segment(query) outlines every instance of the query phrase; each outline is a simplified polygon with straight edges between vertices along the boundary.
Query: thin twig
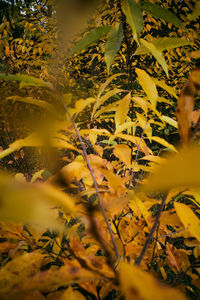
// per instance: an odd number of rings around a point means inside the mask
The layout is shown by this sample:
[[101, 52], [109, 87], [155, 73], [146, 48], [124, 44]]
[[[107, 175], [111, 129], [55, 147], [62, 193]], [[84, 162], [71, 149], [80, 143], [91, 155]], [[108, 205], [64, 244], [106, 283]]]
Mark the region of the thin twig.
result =
[[134, 174], [135, 167], [137, 162], [140, 149], [142, 141], [143, 141], [144, 132], [146, 128], [148, 121], [148, 119], [147, 119], [141, 135], [141, 137], [136, 151], [136, 155], [133, 166], [131, 170], [130, 179], [128, 188], [129, 190], [132, 182], [132, 178]]
[[152, 228], [147, 239], [139, 256], [135, 263], [135, 265], [139, 266], [144, 257], [147, 250], [153, 238], [154, 233], [156, 229], [160, 219], [161, 213], [163, 211], [165, 204], [167, 196], [167, 194], [165, 194], [162, 199], [162, 201], [158, 212]]
[[171, 236], [175, 235], [187, 229], [184, 229], [186, 228], [180, 230], [164, 235], [158, 236], [157, 239], [158, 239]]
[[81, 136], [79, 132], [79, 130], [70, 113], [65, 103], [61, 94], [56, 90], [53, 92], [56, 92], [63, 107], [69, 118], [72, 123], [81, 145], [81, 147], [83, 151], [83, 155], [87, 163], [88, 168], [92, 177], [92, 178], [96, 192], [97, 197], [98, 201], [98, 204], [100, 208], [106, 223], [111, 239], [113, 246], [114, 251], [116, 255], [116, 258], [119, 259], [120, 257], [116, 244], [112, 231], [111, 227], [106, 214], [100, 195], [96, 179], [90, 163], [88, 157], [87, 152], [85, 147]]

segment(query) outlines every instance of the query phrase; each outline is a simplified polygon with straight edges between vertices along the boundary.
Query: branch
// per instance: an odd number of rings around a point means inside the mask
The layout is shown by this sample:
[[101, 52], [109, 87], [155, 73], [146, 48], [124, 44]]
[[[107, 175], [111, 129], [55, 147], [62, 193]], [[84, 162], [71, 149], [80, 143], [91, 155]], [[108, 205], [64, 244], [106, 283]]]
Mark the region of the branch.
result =
[[128, 188], [129, 190], [131, 185], [132, 179], [132, 178], [134, 174], [135, 167], [137, 162], [140, 149], [144, 134], [144, 132], [146, 128], [148, 121], [148, 119], [147, 119], [141, 135], [141, 137], [136, 151], [136, 155], [133, 166], [131, 170], [130, 179]]
[[147, 239], [139, 256], [135, 263], [136, 266], [139, 266], [143, 259], [150, 244], [153, 238], [153, 236], [159, 222], [160, 217], [165, 205], [166, 199], [168, 194], [165, 194], [162, 199], [161, 204], [152, 228]]
[[53, 91], [57, 94], [62, 105], [69, 118], [72, 123], [79, 140], [83, 151], [83, 155], [87, 163], [88, 168], [92, 177], [92, 178], [96, 192], [97, 197], [98, 201], [98, 204], [105, 220], [110, 236], [113, 246], [114, 251], [116, 255], [116, 258], [119, 259], [120, 257], [116, 244], [111, 227], [109, 222], [101, 199], [100, 194], [95, 176], [88, 158], [86, 149], [84, 145], [83, 140], [79, 132], [79, 130], [71, 115], [68, 110], [66, 105], [61, 94], [56, 90]]

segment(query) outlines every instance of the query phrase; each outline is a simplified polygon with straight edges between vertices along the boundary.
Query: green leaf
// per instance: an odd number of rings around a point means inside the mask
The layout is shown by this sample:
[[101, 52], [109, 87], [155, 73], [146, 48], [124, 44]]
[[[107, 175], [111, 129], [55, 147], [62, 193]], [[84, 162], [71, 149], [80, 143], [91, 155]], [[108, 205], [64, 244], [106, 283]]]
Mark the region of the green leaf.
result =
[[78, 52], [79, 52], [82, 50], [86, 50], [90, 45], [95, 43], [99, 41], [102, 38], [106, 36], [109, 32], [111, 28], [110, 26], [100, 26], [102, 27], [98, 27], [92, 30], [87, 34], [80, 40], [78, 42], [72, 49], [69, 55], [71, 56]]
[[162, 57], [162, 52], [156, 48], [156, 46], [154, 44], [150, 43], [143, 39], [141, 39], [142, 44], [149, 50], [156, 59], [160, 65], [161, 65], [167, 76], [168, 76], [168, 69], [167, 64], [163, 56]]
[[105, 58], [108, 74], [112, 63], [117, 52], [119, 51], [121, 44], [123, 36], [123, 31], [122, 24], [118, 23], [116, 23], [111, 30], [108, 35], [108, 39], [105, 48]]
[[31, 86], [46, 87], [52, 89], [53, 89], [53, 85], [51, 83], [43, 81], [42, 79], [35, 78], [35, 77], [23, 74], [8, 75], [4, 73], [0, 73], [0, 79], [11, 81], [19, 81], [20, 83], [20, 88], [21, 88], [25, 86]]
[[132, 29], [133, 35], [133, 37], [139, 45], [138, 35], [139, 36], [143, 29], [143, 19], [142, 12], [139, 5], [133, 0], [125, 0], [123, 3], [122, 8], [128, 22]]
[[167, 22], [168, 22], [178, 27], [184, 27], [184, 26], [181, 20], [168, 10], [163, 7], [148, 1], [144, 1], [142, 5], [142, 9], [146, 11], [152, 15], [152, 16], [156, 18], [160, 18]]
[[[170, 38], [164, 37], [162, 38], [154, 39], [150, 42], [160, 51], [164, 51], [170, 49], [177, 48], [183, 46], [189, 45], [192, 43], [188, 40], [186, 40], [179, 38]], [[150, 52], [150, 50], [143, 45], [139, 46], [141, 47], [138, 47], [134, 54], [135, 55], [141, 55], [146, 54]]]
[[187, 16], [188, 20], [192, 21], [197, 19], [198, 16], [199, 18], [200, 12], [200, 1], [198, 1], [195, 5], [195, 7], [192, 13], [193, 14], [190, 14]]

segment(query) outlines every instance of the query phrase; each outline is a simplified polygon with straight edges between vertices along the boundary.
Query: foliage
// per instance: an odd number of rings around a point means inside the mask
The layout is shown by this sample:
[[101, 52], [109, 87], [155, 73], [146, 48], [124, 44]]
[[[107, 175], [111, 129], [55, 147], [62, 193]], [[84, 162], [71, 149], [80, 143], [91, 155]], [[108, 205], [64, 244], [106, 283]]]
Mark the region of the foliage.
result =
[[[55, 4], [50, 1], [28, 1], [13, 3], [18, 8], [14, 15], [10, 5], [0, 27], [1, 67], [0, 79], [2, 83], [1, 100], [3, 109], [1, 113], [4, 120], [3, 132], [10, 125], [8, 121], [9, 108], [16, 110], [23, 108], [20, 116], [28, 115], [19, 121], [24, 124], [25, 129], [19, 131], [16, 125], [12, 128], [12, 142], [1, 148], [0, 158], [4, 167], [9, 162], [11, 173], [1, 172], [0, 247], [1, 256], [0, 283], [0, 299], [16, 299], [172, 299], [198, 298], [200, 286], [199, 268], [200, 258], [199, 210], [200, 206], [199, 187], [199, 112], [197, 98], [200, 88], [200, 72], [198, 68], [199, 48], [199, 2], [171, 0], [161, 1], [110, 0], [100, 2], [94, 7], [93, 1], [88, 1], [87, 11], [82, 10], [82, 1]], [[28, 173], [12, 168], [12, 162], [28, 156], [27, 148], [34, 149], [41, 158]], [[80, 22], [76, 20], [65, 36], [63, 29], [66, 17], [63, 4], [72, 20], [76, 11]], [[83, 14], [87, 20], [87, 24], [80, 28]], [[69, 40], [70, 32], [73, 38]]]

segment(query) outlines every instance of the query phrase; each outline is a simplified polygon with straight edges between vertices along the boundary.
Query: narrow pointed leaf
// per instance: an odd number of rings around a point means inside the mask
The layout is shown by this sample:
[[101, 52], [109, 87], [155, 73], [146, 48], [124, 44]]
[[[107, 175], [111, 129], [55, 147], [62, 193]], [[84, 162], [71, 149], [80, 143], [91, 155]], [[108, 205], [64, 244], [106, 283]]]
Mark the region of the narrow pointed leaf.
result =
[[137, 42], [139, 45], [138, 37], [142, 31], [143, 29], [143, 19], [142, 12], [139, 5], [133, 0], [124, 0], [122, 7], [124, 13], [128, 22], [132, 29], [133, 35], [133, 37]]
[[146, 41], [147, 40], [141, 39], [142, 44], [147, 48], [156, 59], [160, 65], [161, 65], [167, 76], [168, 76], [168, 69], [167, 64], [163, 56], [161, 51], [157, 49], [155, 45]]
[[180, 203], [175, 203], [174, 206], [178, 215], [186, 230], [190, 232], [190, 234], [194, 237], [200, 242], [200, 220], [193, 212], [189, 207], [190, 206]]
[[193, 14], [190, 14], [187, 16], [188, 20], [192, 21], [197, 19], [199, 17], [200, 13], [200, 1], [196, 1], [198, 2], [195, 4], [195, 7], [192, 13]]
[[0, 73], [0, 79], [11, 81], [19, 81], [20, 83], [20, 88], [24, 87], [25, 86], [31, 86], [46, 87], [52, 89], [54, 89], [53, 88], [52, 84], [41, 79], [35, 78], [35, 77], [24, 74], [20, 74], [10, 75], [10, 74], [8, 75], [4, 73]]
[[108, 73], [109, 73], [110, 67], [113, 62], [115, 56], [118, 51], [119, 51], [121, 44], [123, 36], [123, 31], [122, 24], [120, 23], [116, 23], [110, 31], [108, 35], [108, 39], [105, 48], [105, 59]]
[[146, 11], [152, 15], [152, 16], [156, 18], [160, 18], [167, 22], [168, 22], [178, 27], [184, 27], [182, 21], [171, 12], [163, 7], [161, 6], [148, 1], [144, 1], [142, 7], [142, 9]]
[[186, 300], [185, 296], [178, 290], [175, 289], [162, 284], [150, 274], [144, 271], [133, 265], [121, 261], [119, 268], [119, 277], [122, 289], [123, 290], [127, 300], [138, 299], [153, 300], [157, 299], [162, 300], [172, 299], [181, 300]]
[[129, 106], [131, 98], [131, 93], [128, 94], [121, 100], [117, 109], [116, 112], [115, 116], [115, 120], [116, 128], [124, 123], [126, 119], [129, 109]]
[[153, 81], [149, 75], [143, 70], [139, 69], [136, 69], [136, 73], [138, 77], [138, 81], [139, 83], [142, 87], [147, 96], [151, 103], [154, 108], [156, 107], [157, 100], [158, 96], [158, 94], [155, 83]]
[[[174, 38], [162, 37], [164, 38], [153, 39], [151, 42], [158, 50], [163, 51], [170, 49], [176, 48], [188, 45], [192, 44], [191, 43], [191, 41], [182, 39], [183, 38]], [[150, 50], [143, 45], [141, 45], [141, 46], [137, 48], [134, 54], [135, 55], [141, 55], [146, 54], [150, 52]]]
[[82, 50], [86, 50], [90, 45], [95, 43], [99, 41], [102, 38], [106, 36], [109, 32], [111, 28], [110, 26], [100, 26], [102, 27], [98, 27], [92, 30], [87, 34], [79, 41], [77, 43], [72, 49], [70, 53], [70, 56], [75, 54], [76, 53], [81, 51]]
[[199, 146], [194, 148], [190, 148], [182, 150], [182, 152], [171, 157], [163, 164], [159, 167], [153, 175], [148, 179], [147, 184], [143, 188], [144, 190], [149, 191], [166, 191], [173, 188], [181, 187], [185, 188], [194, 187], [199, 187], [200, 185], [199, 171], [200, 167], [200, 159], [199, 161], [200, 154], [200, 150]]

